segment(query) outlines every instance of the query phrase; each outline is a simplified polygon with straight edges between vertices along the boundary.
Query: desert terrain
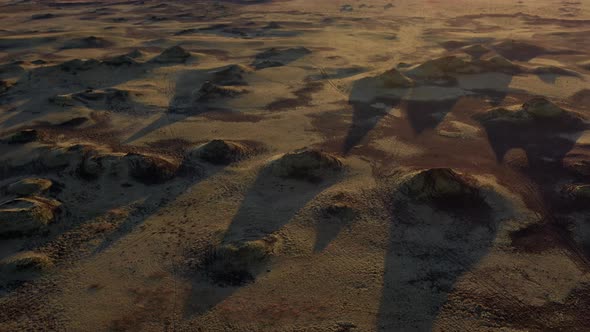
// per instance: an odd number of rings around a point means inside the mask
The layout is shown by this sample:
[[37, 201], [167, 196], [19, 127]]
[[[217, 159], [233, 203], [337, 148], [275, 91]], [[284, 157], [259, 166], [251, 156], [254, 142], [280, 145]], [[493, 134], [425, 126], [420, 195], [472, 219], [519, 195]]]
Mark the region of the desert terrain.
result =
[[588, 331], [590, 327], [590, 0], [382, 0], [72, 1], [0, 0], [0, 331]]

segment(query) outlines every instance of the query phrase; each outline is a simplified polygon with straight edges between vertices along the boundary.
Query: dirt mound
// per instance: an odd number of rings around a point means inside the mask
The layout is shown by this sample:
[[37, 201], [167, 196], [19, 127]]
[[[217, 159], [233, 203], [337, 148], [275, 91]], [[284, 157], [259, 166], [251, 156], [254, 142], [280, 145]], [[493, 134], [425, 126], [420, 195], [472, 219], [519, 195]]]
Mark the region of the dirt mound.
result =
[[484, 59], [473, 59], [468, 56], [451, 55], [427, 61], [419, 65], [412, 67], [405, 73], [410, 77], [422, 79], [437, 78], [442, 78], [455, 75], [466, 74], [477, 74], [489, 72], [501, 72], [510, 74], [514, 74], [520, 71], [518, 66], [512, 63], [508, 60], [502, 57], [497, 55]]
[[0, 65], [0, 79], [12, 78], [17, 77], [24, 73], [25, 69], [19, 64], [21, 63], [8, 63], [10, 64], [6, 64]]
[[0, 80], [0, 94], [1, 94], [9, 90], [12, 86], [13, 85], [9, 82], [4, 80]]
[[540, 75], [553, 75], [564, 76], [577, 77], [581, 77], [581, 75], [575, 71], [555, 66], [540, 66], [535, 68], [531, 71], [533, 74]]
[[45, 148], [39, 159], [42, 166], [48, 169], [52, 169], [65, 168], [69, 166], [74, 166], [79, 164], [88, 151], [92, 150], [95, 147], [81, 144], [76, 144], [74, 145], [57, 146]]
[[107, 65], [116, 67], [125, 66], [130, 66], [137, 65], [140, 63], [135, 60], [135, 58], [128, 55], [118, 55], [120, 56], [116, 56], [104, 59], [102, 62]]
[[255, 56], [255, 60], [252, 64], [253, 68], [259, 69], [282, 66], [287, 64], [307, 55], [312, 53], [312, 51], [305, 47], [295, 47], [293, 48], [272, 48], [267, 50], [260, 53]]
[[578, 66], [586, 70], [590, 70], [590, 60], [586, 60], [588, 61], [583, 61], [579, 63], [578, 62]]
[[102, 63], [95, 59], [89, 59], [85, 60], [81, 59], [72, 59], [74, 60], [67, 61], [59, 65], [60, 69], [67, 72], [71, 72], [86, 71], [95, 69], [99, 67]]
[[25, 129], [12, 134], [6, 135], [8, 136], [3, 137], [1, 141], [4, 143], [13, 144], [23, 144], [35, 141], [38, 139], [38, 134], [37, 130], [31, 129]]
[[567, 185], [562, 188], [562, 193], [571, 198], [576, 200], [590, 202], [590, 184], [574, 184], [570, 185]]
[[422, 201], [440, 200], [460, 202], [479, 200], [480, 196], [479, 190], [475, 184], [475, 180], [465, 175], [461, 174], [450, 168], [435, 168], [414, 172], [405, 177], [398, 190], [408, 197], [415, 200]]
[[0, 235], [24, 235], [43, 230], [56, 219], [61, 203], [57, 201], [38, 197], [28, 197], [26, 198], [19, 198], [5, 202], [0, 205]]
[[52, 259], [46, 255], [38, 252], [26, 251], [28, 252], [21, 252], [5, 258], [0, 261], [0, 271], [10, 278], [18, 277], [22, 274], [40, 273], [50, 269], [53, 265]]
[[565, 111], [561, 108], [549, 100], [543, 97], [537, 97], [527, 101], [527, 102], [523, 104], [522, 109], [533, 117], [538, 118], [553, 118], [561, 116]]
[[471, 56], [475, 58], [479, 58], [485, 54], [489, 53], [492, 51], [490, 49], [480, 44], [473, 44], [475, 45], [471, 45], [460, 48], [460, 51]]
[[247, 93], [249, 91], [244, 89], [231, 86], [227, 86], [219, 85], [215, 84], [210, 81], [206, 81], [198, 90], [193, 93], [193, 99], [197, 102], [204, 102], [221, 98], [235, 97], [239, 95]]
[[245, 80], [244, 76], [252, 72], [253, 71], [250, 67], [237, 64], [233, 64], [235, 65], [230, 65], [224, 68], [214, 72], [212, 81], [220, 85], [246, 85], [247, 83]]
[[504, 57], [511, 60], [522, 61], [527, 61], [531, 59], [547, 53], [549, 52], [545, 48], [529, 43], [521, 41], [513, 40], [506, 40], [492, 45], [492, 49]]
[[108, 88], [99, 90], [89, 89], [82, 92], [75, 93], [68, 97], [68, 95], [58, 96], [58, 102], [54, 99], [54, 103], [62, 102], [63, 103], [72, 100], [76, 100], [85, 104], [99, 107], [103, 107], [109, 110], [120, 111], [130, 109], [132, 102], [132, 94], [130, 91], [113, 88]]
[[386, 88], [408, 88], [414, 85], [413, 81], [398, 70], [393, 68], [377, 76], [376, 79], [380, 81], [382, 86]]
[[586, 154], [572, 154], [574, 155], [569, 155], [564, 159], [563, 163], [565, 168], [569, 171], [577, 176], [582, 177], [590, 177], [590, 155]]
[[265, 239], [252, 241], [234, 243], [222, 245], [218, 247], [211, 248], [202, 263], [201, 267], [206, 277], [213, 283], [222, 287], [233, 286], [238, 286], [254, 282], [256, 276], [267, 264], [274, 253], [277, 242], [275, 237], [271, 236]]
[[94, 36], [90, 36], [88, 37], [75, 39], [68, 41], [63, 45], [62, 49], [90, 48], [105, 48], [113, 46], [113, 43], [103, 38]]
[[213, 140], [188, 153], [190, 159], [198, 158], [213, 164], [226, 165], [249, 157], [255, 152], [253, 148], [243, 143], [223, 140]]
[[146, 184], [154, 184], [164, 182], [173, 178], [176, 174], [179, 168], [179, 164], [160, 157], [133, 153], [130, 153], [122, 157], [127, 166], [129, 175], [139, 181]]
[[53, 185], [52, 181], [48, 179], [38, 178], [25, 178], [9, 185], [7, 188], [7, 192], [10, 194], [20, 196], [28, 196], [40, 193], [48, 190]]
[[524, 122], [532, 120], [553, 119], [560, 118], [569, 113], [544, 97], [535, 97], [524, 103], [521, 107], [497, 108], [491, 110], [483, 114], [476, 115], [475, 118], [481, 122], [496, 121], [515, 121]]
[[573, 102], [577, 104], [586, 105], [590, 105], [590, 89], [582, 89], [571, 96], [569, 99]]
[[165, 64], [176, 63], [184, 63], [187, 59], [191, 57], [190, 53], [180, 46], [177, 45], [164, 50], [161, 54], [152, 59], [153, 62]]
[[122, 160], [126, 153], [119, 153], [95, 150], [90, 153], [88, 153], [79, 165], [78, 170], [79, 174], [83, 177], [91, 179], [97, 178], [104, 174], [113, 175], [120, 175], [125, 172]]
[[319, 181], [325, 176], [340, 172], [343, 168], [343, 163], [338, 157], [322, 151], [313, 149], [304, 149], [294, 152], [288, 153], [276, 160], [271, 165], [271, 171], [275, 176], [313, 181]]

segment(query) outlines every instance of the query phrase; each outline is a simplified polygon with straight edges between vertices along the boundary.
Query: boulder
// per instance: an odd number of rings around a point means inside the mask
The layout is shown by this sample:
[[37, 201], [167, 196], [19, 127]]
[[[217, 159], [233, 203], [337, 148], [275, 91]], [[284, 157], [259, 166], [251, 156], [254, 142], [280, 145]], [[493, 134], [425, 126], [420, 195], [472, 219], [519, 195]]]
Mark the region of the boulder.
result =
[[33, 196], [34, 197], [19, 198], [5, 202], [0, 205], [0, 235], [4, 236], [9, 235], [24, 235], [44, 230], [51, 223], [57, 218], [57, 213], [62, 203], [54, 200]]

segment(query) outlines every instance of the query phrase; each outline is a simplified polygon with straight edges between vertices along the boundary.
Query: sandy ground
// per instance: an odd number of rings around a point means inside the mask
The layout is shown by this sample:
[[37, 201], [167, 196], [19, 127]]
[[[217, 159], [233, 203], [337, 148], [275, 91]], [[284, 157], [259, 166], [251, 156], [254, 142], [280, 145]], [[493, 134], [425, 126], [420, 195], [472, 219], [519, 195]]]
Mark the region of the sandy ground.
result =
[[590, 1], [548, 0], [237, 1], [3, 1], [0, 9], [0, 331], [587, 331], [590, 323]]

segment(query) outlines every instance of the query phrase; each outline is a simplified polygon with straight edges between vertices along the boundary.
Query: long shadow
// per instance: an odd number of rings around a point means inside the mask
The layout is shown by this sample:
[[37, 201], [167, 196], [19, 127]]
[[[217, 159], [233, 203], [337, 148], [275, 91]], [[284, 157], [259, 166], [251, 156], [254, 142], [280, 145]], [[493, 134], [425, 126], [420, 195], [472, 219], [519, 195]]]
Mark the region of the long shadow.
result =
[[391, 222], [389, 246], [385, 258], [384, 281], [376, 331], [432, 331], [436, 319], [458, 279], [486, 255], [494, 240], [497, 226], [490, 208], [483, 202], [469, 206], [443, 207], [405, 201], [394, 203], [393, 216]]
[[[430, 100], [424, 97], [428, 93], [426, 89], [438, 87], [425, 82], [418, 82], [415, 87], [403, 89], [397, 89], [394, 96], [375, 96], [369, 101], [365, 101], [364, 95], [374, 95], [378, 85], [378, 77], [367, 77], [354, 82], [349, 97], [349, 103], [353, 108], [352, 122], [344, 140], [342, 151], [347, 155], [356, 145], [360, 144], [370, 131], [374, 129], [383, 118], [389, 114], [388, 109], [397, 108], [405, 112], [409, 123], [416, 136], [427, 130], [436, 128], [453, 109], [463, 96], [458, 94], [453, 95], [434, 97]], [[513, 76], [501, 75], [488, 84], [474, 89], [462, 88], [466, 95], [484, 98], [489, 98], [492, 105], [499, 105], [504, 100], [508, 93], [508, 88]], [[450, 87], [460, 88], [459, 81], [449, 77], [446, 85], [437, 86], [442, 89]], [[374, 107], [375, 104], [381, 104], [379, 108]]]
[[72, 61], [61, 64], [33, 69], [21, 75], [15, 86], [3, 96], [5, 102], [24, 101], [18, 107], [16, 113], [1, 124], [5, 128], [28, 122], [45, 115], [50, 111], [56, 112], [61, 111], [61, 107], [49, 103], [49, 99], [56, 96], [84, 91], [90, 88], [95, 89], [108, 88], [145, 75], [145, 67], [141, 64], [126, 66], [111, 66], [90, 60], [79, 63]]
[[124, 143], [130, 143], [150, 134], [155, 131], [182, 121], [189, 117], [205, 113], [211, 109], [207, 103], [198, 102], [195, 98], [195, 93], [206, 81], [210, 81], [214, 82], [219, 79], [223, 80], [225, 78], [216, 76], [215, 73], [227, 67], [222, 67], [206, 70], [186, 70], [180, 73], [177, 78], [169, 101], [168, 108], [163, 114], [149, 124], [126, 139]]
[[[184, 165], [179, 171], [178, 178], [174, 179], [167, 183], [156, 186], [147, 186], [143, 192], [142, 203], [131, 211], [128, 217], [119, 224], [116, 231], [101, 242], [94, 250], [92, 254], [98, 254], [108, 249], [127, 235], [131, 233], [138, 227], [144, 224], [144, 222], [159, 211], [168, 204], [174, 201], [185, 193], [194, 186], [217, 173], [222, 168], [216, 167], [205, 170], [204, 166], [198, 165]], [[155, 233], [147, 233], [133, 241], [143, 240], [145, 236], [150, 236]], [[110, 195], [116, 194], [109, 191]]]
[[[337, 182], [339, 178], [328, 178], [316, 183], [305, 181], [278, 178], [270, 175], [268, 169], [262, 169], [253, 184], [245, 195], [236, 214], [224, 235], [221, 244], [241, 245], [250, 241], [260, 240], [278, 231], [293, 219], [302, 208], [319, 194]], [[221, 302], [243, 286], [255, 281], [258, 275], [268, 270], [270, 261], [248, 269], [248, 278], [242, 282], [227, 284], [220, 284], [205, 276], [194, 278], [190, 297], [185, 304], [185, 317], [203, 314]]]

